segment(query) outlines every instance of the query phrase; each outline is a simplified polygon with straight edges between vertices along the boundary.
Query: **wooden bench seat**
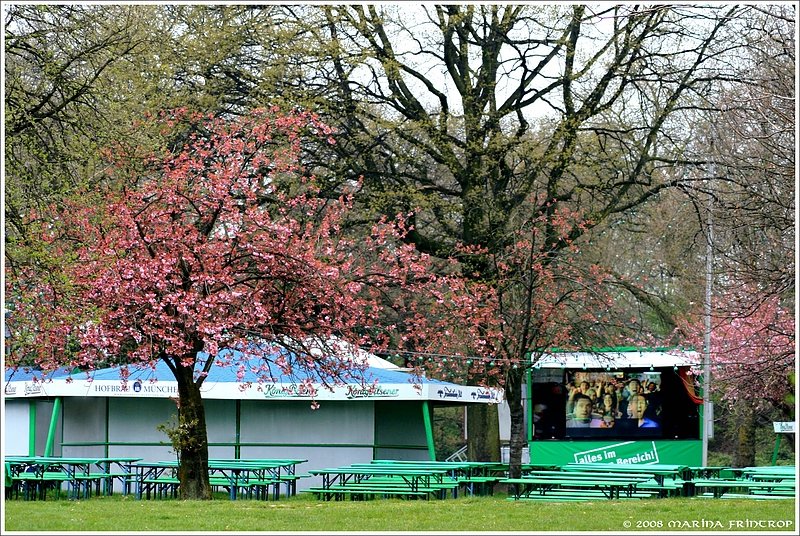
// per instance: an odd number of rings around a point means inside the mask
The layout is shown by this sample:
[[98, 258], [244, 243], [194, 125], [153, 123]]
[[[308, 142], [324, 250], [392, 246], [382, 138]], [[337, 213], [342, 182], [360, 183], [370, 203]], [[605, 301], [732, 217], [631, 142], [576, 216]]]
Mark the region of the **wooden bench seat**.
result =
[[494, 491], [494, 486], [504, 477], [496, 476], [472, 476], [470, 477], [461, 477], [457, 479], [459, 485], [464, 486], [470, 495], [493, 495]]
[[[567, 483], [550, 487], [546, 486], [534, 487], [527, 490], [518, 490], [519, 494], [519, 500], [556, 499], [560, 498], [568, 500], [596, 500], [601, 499], [606, 500], [610, 497], [608, 490], [597, 487], [592, 487], [587, 483], [579, 483], [577, 486]], [[634, 499], [656, 498], [660, 495], [658, 490], [638, 489], [638, 487], [625, 493], [620, 493], [618, 497], [613, 498], [621, 500]], [[513, 501], [516, 498], [513, 495], [509, 497]]]
[[600, 492], [608, 499], [620, 498], [624, 496], [632, 497], [636, 490], [637, 484], [645, 482], [650, 479], [640, 476], [602, 478], [604, 475], [598, 475], [594, 478], [583, 476], [579, 477], [573, 476], [560, 477], [556, 474], [553, 475], [528, 477], [512, 479], [500, 479], [501, 483], [508, 484], [511, 494], [518, 499], [532, 495], [542, 495], [560, 490], [568, 490], [579, 493], [593, 491]]
[[757, 481], [745, 479], [698, 479], [691, 482], [697, 495], [697, 490], [708, 489], [712, 490], [713, 496], [717, 498], [724, 497], [730, 490], [745, 490], [751, 495], [756, 491], [761, 492], [761, 496], [782, 493], [780, 494], [790, 493], [794, 495], [796, 489], [794, 481], [787, 482], [779, 481]]
[[125, 496], [130, 492], [131, 486], [135, 484], [137, 477], [135, 473], [121, 472], [109, 472], [107, 475], [107, 484], [106, 495], [113, 495], [114, 487], [114, 480], [119, 480], [123, 487], [122, 491]]
[[304, 478], [306, 475], [287, 474], [283, 474], [276, 478], [280, 483], [285, 485], [286, 489], [286, 495], [287, 497], [295, 495], [297, 487], [297, 482], [300, 478]]
[[705, 492], [707, 493], [696, 494], [693, 498], [704, 498], [733, 499], [771, 500], [793, 500], [795, 496], [791, 495], [760, 494], [754, 493], [725, 493], [722, 497], [717, 497], [711, 492]]
[[74, 479], [78, 488], [78, 494], [85, 499], [91, 497], [93, 488], [96, 495], [101, 495], [101, 484], [111, 477], [109, 473], [83, 473], [81, 474], [76, 474]]
[[168, 496], [177, 497], [177, 491], [180, 483], [178, 477], [168, 477], [163, 476], [156, 478], [143, 480], [142, 484], [148, 500], [152, 489], [154, 496], [159, 498]]
[[367, 488], [379, 490], [386, 490], [390, 492], [399, 491], [422, 491], [431, 494], [437, 494], [443, 498], [445, 493], [457, 490], [459, 484], [457, 482], [441, 483], [432, 482], [426, 486], [420, 486], [413, 488], [407, 483], [403, 481], [374, 481], [370, 479], [357, 483], [348, 483], [344, 485], [338, 485], [332, 486], [333, 488], [356, 489], [360, 489]]
[[[266, 479], [252, 479], [247, 482], [247, 493], [248, 497], [256, 499], [261, 499], [265, 500], [271, 497], [276, 500], [279, 498], [280, 490], [279, 486], [283, 483], [282, 481], [274, 478], [270, 478]], [[270, 494], [270, 488], [274, 491]]]
[[386, 497], [415, 498], [427, 498], [432, 497], [444, 498], [448, 492], [455, 496], [460, 483], [453, 478], [447, 477], [440, 482], [433, 481], [423, 486], [412, 487], [408, 481], [397, 475], [378, 475], [356, 481], [349, 481], [343, 484], [334, 484], [327, 487], [316, 487], [305, 490], [316, 494], [320, 498], [328, 499], [333, 498], [338, 499], [345, 496], [349, 496], [359, 498], [368, 497], [372, 498], [377, 496]]
[[755, 489], [751, 491], [751, 495], [777, 497], [781, 498], [788, 497], [792, 498], [796, 496], [796, 491], [787, 489], [779, 489], [767, 490]]
[[45, 499], [49, 490], [54, 490], [57, 498], [60, 497], [62, 486], [65, 482], [73, 486], [75, 482], [70, 475], [62, 471], [46, 471], [40, 475], [33, 472], [24, 472], [11, 476], [12, 486], [23, 492], [24, 499]]
[[[522, 496], [518, 498], [508, 496], [507, 500], [564, 502], [565, 501], [596, 501], [598, 500], [607, 501], [608, 497], [601, 492], [597, 492], [584, 488], [578, 489], [560, 488], [562, 489], [552, 490], [544, 494], [531, 494]], [[654, 494], [650, 492], [633, 492], [630, 496], [622, 495], [616, 500], [637, 500], [655, 498]]]
[[428, 489], [412, 490], [408, 488], [392, 488], [383, 486], [373, 487], [358, 485], [353, 486], [337, 487], [326, 488], [313, 487], [303, 491], [313, 493], [320, 499], [328, 500], [332, 499], [339, 500], [343, 499], [345, 496], [349, 496], [353, 499], [358, 499], [363, 500], [369, 498], [381, 497], [406, 498], [426, 498], [438, 490]]
[[661, 483], [653, 479], [637, 484], [637, 490], [650, 490], [658, 492], [659, 496], [663, 497], [687, 495], [687, 483], [690, 481], [685, 481], [681, 479], [666, 479]]

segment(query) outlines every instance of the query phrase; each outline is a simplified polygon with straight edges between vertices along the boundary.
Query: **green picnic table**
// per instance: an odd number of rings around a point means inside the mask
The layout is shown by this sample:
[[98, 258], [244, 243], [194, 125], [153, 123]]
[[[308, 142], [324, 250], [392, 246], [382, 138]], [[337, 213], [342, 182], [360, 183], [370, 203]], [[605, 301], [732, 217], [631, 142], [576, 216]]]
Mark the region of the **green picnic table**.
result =
[[652, 485], [642, 484], [641, 489], [648, 488], [659, 492], [659, 496], [668, 496], [676, 494], [685, 495], [691, 495], [687, 482], [691, 480], [691, 472], [688, 466], [679, 464], [660, 464], [656, 463], [646, 464], [585, 463], [570, 463], [562, 467], [563, 471], [595, 472], [599, 474], [605, 474], [610, 472], [632, 474], [651, 474], [654, 481]]
[[[365, 463], [352, 465], [371, 467], [375, 466], [390, 467], [400, 467], [406, 469], [417, 469], [421, 470], [436, 469], [442, 469], [447, 470], [449, 475], [465, 488], [466, 492], [470, 495], [489, 495], [493, 493], [494, 485], [502, 478], [506, 476], [506, 465], [495, 462], [463, 461], [386, 460], [380, 459]], [[459, 488], [455, 488], [454, 495], [456, 495]]]
[[68, 497], [74, 499], [90, 497], [92, 486], [96, 486], [98, 495], [101, 491], [107, 495], [113, 494], [113, 482], [116, 477], [122, 480], [124, 493], [128, 493], [130, 480], [133, 474], [132, 464], [142, 458], [126, 457], [79, 457], [41, 456], [11, 456], [5, 458], [11, 473], [12, 485], [22, 487], [26, 496], [30, 499], [31, 493], [42, 497], [49, 488], [59, 489], [65, 481], [68, 486]]
[[237, 498], [237, 488], [243, 487], [255, 493], [257, 498], [262, 496], [267, 497], [270, 485], [274, 490], [272, 496], [276, 500], [280, 497], [280, 485], [285, 485], [287, 498], [296, 494], [296, 466], [307, 461], [306, 459], [281, 459], [277, 458], [253, 459], [209, 459], [209, 466], [210, 477], [214, 477], [216, 482], [220, 482], [227, 477], [232, 500]]
[[710, 489], [714, 498], [722, 498], [727, 494], [736, 490], [745, 491], [754, 497], [763, 498], [773, 497], [774, 498], [793, 498], [796, 493], [796, 488], [795, 481], [791, 479], [777, 481], [773, 480], [764, 481], [760, 480], [742, 479], [721, 479], [697, 479], [692, 481], [695, 495], [701, 495], [702, 489]]
[[728, 469], [728, 466], [690, 466], [689, 469], [692, 479], [699, 478], [718, 478], [723, 470]]
[[619, 499], [623, 493], [627, 497], [632, 497], [637, 485], [651, 479], [646, 475], [633, 475], [611, 476], [607, 477], [603, 475], [572, 475], [559, 471], [552, 471], [547, 474], [543, 472], [536, 475], [510, 479], [503, 479], [499, 482], [507, 484], [513, 499], [517, 500], [541, 497], [551, 493], [568, 492], [568, 496], [560, 493], [559, 497], [581, 498], [581, 493], [589, 491], [600, 491], [605, 498], [612, 499]]
[[796, 478], [796, 468], [793, 466], [754, 466], [750, 467], [745, 467], [740, 469], [741, 476], [745, 478], [763, 480], [792, 478]]
[[689, 466], [677, 464], [620, 464], [598, 463], [570, 463], [562, 466], [562, 471], [576, 471], [615, 472], [619, 472], [631, 474], [638, 474], [645, 473], [652, 474], [659, 484], [663, 485], [666, 478], [683, 481], [691, 479], [691, 473]]
[[[255, 494], [257, 498], [270, 496], [269, 491], [271, 486], [274, 490], [271, 496], [276, 499], [280, 496], [280, 485], [287, 485], [287, 496], [296, 492], [296, 465], [308, 461], [303, 459], [211, 459], [208, 461], [209, 477], [212, 485], [227, 488], [230, 500], [236, 500], [242, 490], [249, 494]], [[141, 462], [134, 465], [136, 472], [136, 496], [138, 500], [145, 496], [149, 499], [151, 490], [158, 496], [166, 494], [175, 495], [178, 487], [177, 470], [180, 464], [176, 459], [167, 461]]]
[[425, 497], [456, 488], [459, 484], [448, 475], [448, 469], [420, 469], [405, 467], [398, 465], [364, 464], [355, 464], [348, 466], [310, 470], [309, 474], [322, 477], [322, 487], [311, 487], [308, 491], [314, 493], [323, 500], [340, 499], [346, 495], [380, 495]]

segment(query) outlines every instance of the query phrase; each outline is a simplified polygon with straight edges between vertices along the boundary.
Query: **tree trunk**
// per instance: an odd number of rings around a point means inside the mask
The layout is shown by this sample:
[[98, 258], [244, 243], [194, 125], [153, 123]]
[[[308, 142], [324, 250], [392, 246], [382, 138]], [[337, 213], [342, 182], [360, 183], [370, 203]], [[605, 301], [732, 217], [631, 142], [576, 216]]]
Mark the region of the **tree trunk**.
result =
[[742, 404], [737, 413], [738, 428], [736, 434], [737, 434], [736, 447], [732, 463], [733, 467], [746, 467], [755, 465], [756, 427], [756, 414], [754, 410], [751, 406]]
[[470, 461], [500, 461], [499, 423], [497, 406], [493, 404], [470, 404], [467, 410], [467, 430], [468, 434], [467, 443], [468, 447], [467, 454]]
[[522, 452], [526, 442], [522, 387], [524, 374], [524, 368], [511, 368], [508, 373], [508, 377], [505, 387], [505, 397], [510, 409], [510, 438], [509, 461], [509, 478], [519, 478], [521, 475], [521, 466]]
[[180, 499], [207, 500], [212, 499], [208, 473], [208, 452], [207, 431], [203, 400], [201, 396], [200, 388], [193, 379], [193, 368], [178, 365], [175, 373], [178, 385], [179, 398], [177, 442], [173, 438], [179, 457], [179, 465], [178, 476], [180, 484]]

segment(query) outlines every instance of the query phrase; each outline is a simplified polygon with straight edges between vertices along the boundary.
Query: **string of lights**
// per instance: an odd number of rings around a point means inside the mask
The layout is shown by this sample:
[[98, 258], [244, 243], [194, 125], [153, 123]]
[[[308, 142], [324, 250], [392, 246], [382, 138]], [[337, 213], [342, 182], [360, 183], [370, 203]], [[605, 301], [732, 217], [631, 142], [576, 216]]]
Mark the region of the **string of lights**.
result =
[[[385, 350], [376, 354], [391, 358], [431, 363], [435, 361], [444, 364], [451, 362], [462, 362], [469, 366], [476, 363], [487, 364], [491, 366], [498, 364], [510, 364], [515, 367], [524, 362], [528, 363], [527, 359], [519, 358], [501, 358], [472, 355], [437, 353], [395, 349], [397, 350]], [[728, 361], [716, 363], [712, 363], [712, 368], [718, 368], [730, 366], [750, 366], [771, 363], [771, 359], [762, 359], [757, 362], [749, 361]], [[613, 368], [631, 368], [630, 364], [620, 364], [600, 366], [590, 366], [584, 363], [581, 369], [604, 369], [609, 371]], [[541, 362], [537, 362], [530, 365], [535, 368], [541, 368]], [[672, 368], [677, 371], [679, 367], [675, 364]], [[654, 370], [656, 365], [650, 365], [650, 370]], [[643, 368], [639, 366], [635, 368]]]

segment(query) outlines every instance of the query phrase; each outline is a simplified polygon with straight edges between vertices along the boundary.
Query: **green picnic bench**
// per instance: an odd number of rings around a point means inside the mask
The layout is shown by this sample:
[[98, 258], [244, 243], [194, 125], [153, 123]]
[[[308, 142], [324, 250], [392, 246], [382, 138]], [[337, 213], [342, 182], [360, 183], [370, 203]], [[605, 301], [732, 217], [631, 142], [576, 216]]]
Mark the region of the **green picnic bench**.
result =
[[443, 498], [449, 492], [459, 485], [457, 481], [449, 478], [439, 482], [431, 482], [425, 485], [419, 485], [412, 487], [409, 482], [398, 476], [379, 476], [365, 478], [358, 481], [349, 481], [343, 484], [335, 484], [326, 486], [310, 488], [304, 491], [314, 493], [318, 498], [327, 500], [334, 499], [338, 500], [348, 495], [353, 499], [361, 499], [378, 497], [415, 498]]
[[710, 495], [716, 498], [730, 497], [729, 492], [733, 492], [737, 498], [794, 498], [796, 494], [796, 486], [795, 481], [790, 479], [771, 481], [753, 480], [741, 478], [737, 479], [696, 479], [691, 482], [695, 496], [709, 496], [700, 490], [710, 490]]
[[12, 489], [16, 489], [17, 495], [21, 491], [24, 499], [29, 500], [38, 499], [42, 500], [45, 499], [49, 491], [53, 490], [56, 495], [56, 499], [60, 497], [63, 483], [71, 484], [73, 481], [69, 474], [62, 471], [44, 471], [43, 473], [23, 472], [11, 476]]
[[466, 492], [470, 495], [476, 495], [481, 496], [494, 494], [494, 487], [504, 477], [498, 476], [469, 476], [467, 477], [461, 477], [457, 478], [459, 485], [464, 486]]
[[[463, 488], [468, 495], [492, 495], [494, 491], [494, 486], [501, 478], [505, 477], [505, 465], [494, 462], [452, 461], [426, 461], [377, 459], [367, 463], [355, 463], [350, 467], [372, 468], [377, 466], [383, 468], [391, 468], [403, 470], [438, 470], [443, 469], [447, 471], [450, 476], [458, 481], [459, 489]], [[501, 469], [503, 474], [497, 474]], [[456, 490], [454, 496], [458, 495]]]
[[353, 500], [364, 500], [373, 499], [377, 497], [386, 498], [417, 498], [426, 499], [430, 497], [432, 491], [424, 489], [418, 490], [411, 490], [407, 488], [401, 489], [391, 489], [381, 486], [373, 488], [365, 485], [352, 485], [350, 486], [341, 487], [335, 486], [330, 488], [314, 487], [304, 490], [304, 492], [314, 493], [318, 499], [327, 501], [334, 500], [342, 500], [347, 497]]
[[607, 499], [618, 499], [622, 497], [633, 498], [649, 495], [637, 490], [637, 485], [651, 480], [651, 476], [643, 475], [608, 476], [602, 475], [573, 475], [565, 474], [559, 471], [543, 471], [538, 474], [517, 478], [501, 479], [499, 483], [508, 484], [512, 500], [538, 498], [549, 494], [551, 498], [557, 496], [564, 497], [568, 496], [574, 499], [585, 498], [597, 498], [600, 494]]
[[305, 490], [317, 494], [318, 498], [328, 500], [349, 496], [357, 498], [368, 496], [388, 496], [414, 498], [443, 498], [449, 493], [456, 495], [459, 483], [443, 469], [420, 469], [415, 467], [374, 465], [370, 464], [355, 464], [348, 466], [334, 468], [311, 470], [309, 474], [322, 477], [322, 485]]
[[146, 478], [140, 481], [141, 486], [139, 494], [143, 491], [147, 499], [151, 498], [151, 490], [154, 498], [158, 498], [169, 497], [176, 498], [180, 482], [177, 477], [163, 475], [152, 478]]
[[663, 497], [679, 495], [690, 495], [691, 491], [688, 484], [692, 477], [692, 471], [688, 466], [677, 464], [616, 464], [595, 462], [597, 463], [570, 463], [561, 467], [562, 471], [569, 472], [594, 472], [600, 474], [618, 473], [629, 474], [651, 474], [653, 482], [640, 484], [640, 489], [647, 489], [657, 492], [659, 496]]

